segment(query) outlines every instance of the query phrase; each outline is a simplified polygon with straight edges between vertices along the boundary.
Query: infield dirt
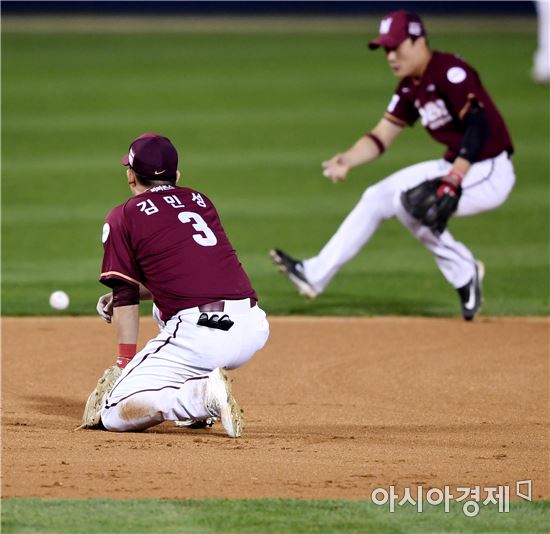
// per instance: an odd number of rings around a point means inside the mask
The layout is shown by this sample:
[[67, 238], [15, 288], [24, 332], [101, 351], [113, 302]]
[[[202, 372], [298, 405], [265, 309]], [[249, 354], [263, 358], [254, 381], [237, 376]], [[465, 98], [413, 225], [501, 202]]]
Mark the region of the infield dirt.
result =
[[[271, 336], [266, 347], [244, 367], [232, 373], [235, 394], [244, 409], [248, 422], [241, 440], [226, 438], [219, 424], [208, 430], [183, 430], [168, 422], [142, 433], [110, 433], [103, 431], [76, 431], [86, 398], [104, 369], [113, 362], [114, 329], [95, 318], [4, 318], [2, 349], [2, 497], [32, 496], [50, 498], [248, 498], [369, 499], [373, 488], [395, 485], [400, 489], [409, 486], [441, 487], [514, 485], [517, 480], [533, 480], [533, 498], [550, 498], [549, 441], [549, 319], [483, 318], [469, 325], [457, 319], [386, 318], [271, 318]], [[155, 335], [155, 326], [150, 319], [142, 322], [142, 342]]]

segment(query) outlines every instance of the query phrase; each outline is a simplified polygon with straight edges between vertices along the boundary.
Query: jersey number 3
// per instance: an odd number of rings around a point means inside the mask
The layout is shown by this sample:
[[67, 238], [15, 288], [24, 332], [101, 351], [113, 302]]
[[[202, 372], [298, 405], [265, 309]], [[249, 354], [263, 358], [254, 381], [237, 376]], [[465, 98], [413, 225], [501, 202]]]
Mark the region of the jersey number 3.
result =
[[196, 231], [202, 233], [193, 234], [192, 236], [196, 243], [204, 247], [215, 246], [217, 243], [217, 239], [215, 235], [209, 227], [204, 219], [197, 213], [185, 211], [178, 214], [178, 219], [183, 223], [193, 222], [193, 227]]

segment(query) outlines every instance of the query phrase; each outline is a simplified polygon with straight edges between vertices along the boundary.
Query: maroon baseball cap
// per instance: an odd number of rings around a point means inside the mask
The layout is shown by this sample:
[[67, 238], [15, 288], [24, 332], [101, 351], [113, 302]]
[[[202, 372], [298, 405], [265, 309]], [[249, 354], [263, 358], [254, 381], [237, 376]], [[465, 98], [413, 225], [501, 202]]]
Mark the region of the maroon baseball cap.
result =
[[379, 36], [372, 40], [368, 45], [371, 51], [380, 47], [389, 48], [395, 48], [408, 38], [410, 37], [414, 38], [426, 35], [425, 29], [421, 19], [417, 14], [403, 10], [398, 10], [387, 15], [381, 20], [379, 31]]
[[166, 178], [175, 178], [177, 173], [178, 161], [178, 155], [176, 150], [169, 139], [156, 133], [144, 133], [133, 141], [130, 146], [128, 154], [120, 160], [123, 165], [128, 166], [141, 176], [159, 180]]

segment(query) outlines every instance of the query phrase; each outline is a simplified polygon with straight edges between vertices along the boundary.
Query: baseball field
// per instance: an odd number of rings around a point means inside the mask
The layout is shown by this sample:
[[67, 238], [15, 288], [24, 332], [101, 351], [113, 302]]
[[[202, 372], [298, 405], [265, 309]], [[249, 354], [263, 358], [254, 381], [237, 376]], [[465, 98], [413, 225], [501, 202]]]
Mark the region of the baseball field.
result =
[[[440, 156], [442, 152], [418, 126], [405, 133], [383, 158], [352, 173], [345, 183], [334, 185], [322, 177], [320, 162], [350, 145], [380, 118], [396, 84], [382, 54], [370, 53], [365, 43], [377, 30], [377, 19], [65, 18], [2, 17], [2, 531], [18, 533], [197, 532], [547, 532], [550, 513], [549, 163], [550, 127], [549, 88], [532, 83], [529, 70], [537, 39], [534, 19], [425, 19], [433, 48], [458, 53], [477, 69], [508, 123], [514, 141], [517, 184], [508, 201], [494, 212], [451, 221], [451, 230], [486, 263], [485, 299], [480, 316], [473, 324], [463, 322], [455, 292], [441, 278], [430, 255], [395, 221], [388, 221], [364, 250], [345, 266], [321, 298], [304, 302], [272, 265], [267, 252], [276, 245], [301, 258], [317, 253], [369, 184], [406, 165]], [[166, 423], [142, 433], [121, 434], [77, 430], [85, 399], [115, 355], [114, 329], [95, 316], [95, 304], [103, 289], [97, 281], [102, 253], [100, 234], [106, 212], [129, 196], [121, 160], [131, 140], [147, 130], [170, 136], [179, 150], [182, 182], [210, 196], [271, 320], [271, 339], [249, 364], [232, 374], [235, 394], [243, 406], [248, 423], [241, 440], [229, 440], [220, 429], [183, 430]], [[499, 511], [499, 503], [484, 502], [489, 487], [509, 488], [509, 512]], [[51, 291], [66, 290], [71, 300], [68, 310], [56, 313], [47, 303]], [[450, 489], [449, 511], [424, 499], [429, 488]], [[372, 500], [392, 487], [400, 495], [394, 512]], [[155, 333], [144, 303], [141, 344]], [[422, 486], [424, 504], [399, 503], [407, 488], [415, 497]], [[517, 494], [521, 482], [530, 483], [530, 501]], [[458, 488], [482, 491], [478, 500]]]

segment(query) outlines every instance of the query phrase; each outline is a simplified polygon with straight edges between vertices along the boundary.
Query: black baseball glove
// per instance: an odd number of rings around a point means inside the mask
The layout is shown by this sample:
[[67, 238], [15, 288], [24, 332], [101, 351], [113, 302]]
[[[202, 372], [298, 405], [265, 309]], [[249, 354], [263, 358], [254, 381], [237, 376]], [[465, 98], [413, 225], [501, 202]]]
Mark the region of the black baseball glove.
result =
[[423, 182], [417, 186], [401, 193], [401, 201], [406, 211], [424, 225], [430, 227], [434, 233], [442, 233], [445, 229], [449, 218], [456, 210], [462, 191], [461, 186], [451, 183], [442, 177]]

